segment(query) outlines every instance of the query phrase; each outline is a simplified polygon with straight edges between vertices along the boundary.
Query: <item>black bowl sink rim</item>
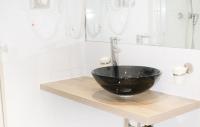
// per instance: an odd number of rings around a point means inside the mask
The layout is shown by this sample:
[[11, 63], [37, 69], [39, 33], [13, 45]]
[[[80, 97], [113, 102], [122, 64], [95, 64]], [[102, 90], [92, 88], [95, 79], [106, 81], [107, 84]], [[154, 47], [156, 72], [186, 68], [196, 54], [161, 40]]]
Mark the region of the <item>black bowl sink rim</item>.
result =
[[159, 70], [155, 68], [143, 66], [106, 66], [108, 67], [104, 67], [98, 68], [92, 71], [92, 74], [95, 80], [106, 90], [111, 93], [122, 96], [130, 96], [144, 92], [152, 87], [158, 79], [158, 78], [161, 74], [160, 70]]
[[[118, 67], [119, 68], [123, 68], [130, 69], [137, 68], [151, 70], [153, 71], [153, 73], [149, 75], [150, 74], [146, 75], [133, 76], [131, 75], [132, 76], [125, 75], [127, 76], [123, 76], [119, 77], [121, 76], [117, 77], [120, 79], [129, 78], [136, 78], [134, 79], [145, 78], [152, 77], [161, 75], [161, 71], [158, 69], [152, 67], [142, 66], [131, 66], [127, 65], [129, 66], [123, 65], [119, 65], [121, 66], [117, 66]], [[115, 67], [117, 67], [116, 66], [108, 66], [104, 67], [97, 68], [92, 71], [92, 75], [95, 75], [103, 77], [116, 78], [116, 77], [109, 75], [105, 74], [101, 74], [97, 71], [99, 71], [103, 69], [107, 69], [111, 68], [110, 69]]]

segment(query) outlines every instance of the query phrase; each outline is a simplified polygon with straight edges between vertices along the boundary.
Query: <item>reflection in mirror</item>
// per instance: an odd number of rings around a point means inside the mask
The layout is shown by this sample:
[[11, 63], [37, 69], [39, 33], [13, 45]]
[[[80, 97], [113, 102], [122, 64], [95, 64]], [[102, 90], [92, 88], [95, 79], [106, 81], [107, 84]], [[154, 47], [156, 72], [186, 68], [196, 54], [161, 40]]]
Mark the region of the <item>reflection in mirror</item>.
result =
[[87, 41], [92, 41], [109, 42], [111, 37], [117, 37], [121, 39], [121, 43], [126, 43], [144, 45], [152, 45], [170, 47], [187, 48], [200, 49], [200, 35], [200, 0], [86, 0], [86, 37]]

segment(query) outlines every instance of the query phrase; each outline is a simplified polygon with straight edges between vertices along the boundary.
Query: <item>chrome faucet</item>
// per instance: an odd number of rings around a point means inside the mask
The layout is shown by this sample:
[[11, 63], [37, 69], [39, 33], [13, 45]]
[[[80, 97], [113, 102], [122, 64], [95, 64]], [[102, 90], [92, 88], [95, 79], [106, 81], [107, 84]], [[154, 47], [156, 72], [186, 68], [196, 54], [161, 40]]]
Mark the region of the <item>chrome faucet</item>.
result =
[[112, 37], [110, 38], [111, 46], [111, 62], [113, 66], [118, 66], [118, 55], [120, 51], [119, 52], [118, 43], [119, 39], [116, 37]]

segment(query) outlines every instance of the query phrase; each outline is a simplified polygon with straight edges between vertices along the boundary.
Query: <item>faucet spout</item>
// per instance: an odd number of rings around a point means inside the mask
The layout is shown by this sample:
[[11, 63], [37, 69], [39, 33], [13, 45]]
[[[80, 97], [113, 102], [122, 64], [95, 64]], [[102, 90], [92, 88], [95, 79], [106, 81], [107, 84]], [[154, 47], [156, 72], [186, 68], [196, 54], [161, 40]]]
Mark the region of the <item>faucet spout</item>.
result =
[[118, 66], [118, 55], [119, 51], [118, 44], [119, 39], [116, 37], [111, 37], [110, 41], [111, 39], [111, 62], [113, 66]]

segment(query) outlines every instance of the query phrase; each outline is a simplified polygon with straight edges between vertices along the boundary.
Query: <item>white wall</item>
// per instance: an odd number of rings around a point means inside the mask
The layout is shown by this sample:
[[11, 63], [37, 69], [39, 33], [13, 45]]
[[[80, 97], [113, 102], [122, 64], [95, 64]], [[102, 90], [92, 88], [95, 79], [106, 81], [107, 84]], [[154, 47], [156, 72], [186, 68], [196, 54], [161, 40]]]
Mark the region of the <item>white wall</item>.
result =
[[[1, 18], [0, 23], [0, 41], [8, 45], [8, 53], [3, 53], [3, 60], [5, 80], [5, 89], [7, 120], [8, 127], [64, 127], [68, 126], [75, 127], [103, 127], [122, 127], [123, 118], [74, 102], [40, 90], [39, 85], [43, 82], [72, 77], [83, 74], [86, 65], [88, 74], [89, 74], [90, 70], [98, 66], [98, 59], [102, 56], [107, 56], [109, 53], [109, 46], [102, 43], [86, 43], [85, 45], [83, 38], [77, 40], [69, 38], [69, 35], [65, 36], [65, 23], [69, 17], [66, 17], [60, 20], [57, 33], [53, 39], [42, 39], [33, 33], [32, 28], [32, 22], [39, 26], [38, 22], [29, 17], [29, 4], [27, 0], [0, 0], [0, 14]], [[169, 93], [200, 99], [198, 84], [200, 71], [199, 67], [200, 63], [199, 59], [200, 55], [199, 51], [186, 50], [150, 47], [141, 47], [139, 48], [132, 45], [121, 45], [122, 51], [120, 59], [122, 64], [141, 65], [146, 65], [160, 68], [163, 73], [161, 80], [155, 87], [155, 89]], [[189, 78], [186, 84], [177, 86], [172, 82], [171, 71], [173, 65], [186, 63], [184, 62], [192, 62], [195, 68], [195, 71]], [[194, 112], [183, 116], [160, 124], [159, 126], [166, 126], [175, 127], [180, 126], [184, 127], [188, 126], [192, 126], [196, 127], [200, 125], [198, 117], [200, 113]], [[50, 31], [55, 27], [50, 25], [56, 22], [56, 15], [51, 15], [45, 18], [46, 20], [53, 19], [41, 30]], [[67, 0], [68, 6], [67, 10], [68, 14], [72, 14], [73, 10], [70, 10], [70, 2], [75, 0]], [[37, 17], [38, 13], [33, 12]], [[71, 9], [77, 9], [72, 6]], [[63, 15], [67, 14], [60, 13]]]

